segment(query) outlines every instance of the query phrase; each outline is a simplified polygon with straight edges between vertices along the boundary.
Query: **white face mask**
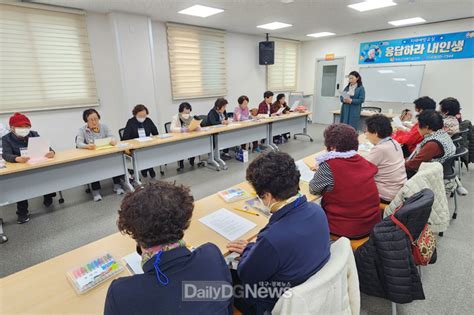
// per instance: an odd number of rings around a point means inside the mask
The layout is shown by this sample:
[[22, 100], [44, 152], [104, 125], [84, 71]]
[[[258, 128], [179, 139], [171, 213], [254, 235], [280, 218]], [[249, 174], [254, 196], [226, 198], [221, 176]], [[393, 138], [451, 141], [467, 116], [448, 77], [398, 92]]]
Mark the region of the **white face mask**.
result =
[[20, 128], [15, 128], [14, 131], [17, 136], [22, 137], [26, 137], [30, 132], [30, 128], [24, 128], [18, 127]]
[[261, 210], [263, 210], [269, 214], [271, 213], [271, 208], [273, 204], [271, 203], [268, 205], [265, 204], [262, 198], [261, 198], [257, 196], [257, 197], [259, 200], [261, 204], [263, 209]]
[[189, 119], [190, 115], [191, 114], [181, 114], [181, 117], [184, 119]]
[[142, 118], [138, 117], [136, 117], [137, 121], [141, 123], [143, 123], [146, 119], [146, 117]]

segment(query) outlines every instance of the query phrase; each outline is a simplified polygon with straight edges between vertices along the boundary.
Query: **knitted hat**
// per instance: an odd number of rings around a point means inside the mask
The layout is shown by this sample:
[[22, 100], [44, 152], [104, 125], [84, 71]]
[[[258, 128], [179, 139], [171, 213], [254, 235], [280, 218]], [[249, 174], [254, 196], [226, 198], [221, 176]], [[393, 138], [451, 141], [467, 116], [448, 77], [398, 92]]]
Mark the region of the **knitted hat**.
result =
[[31, 123], [29, 119], [24, 115], [20, 113], [16, 112], [10, 118], [9, 123], [10, 127], [14, 128], [15, 127], [19, 127], [27, 125], [30, 127], [31, 127]]

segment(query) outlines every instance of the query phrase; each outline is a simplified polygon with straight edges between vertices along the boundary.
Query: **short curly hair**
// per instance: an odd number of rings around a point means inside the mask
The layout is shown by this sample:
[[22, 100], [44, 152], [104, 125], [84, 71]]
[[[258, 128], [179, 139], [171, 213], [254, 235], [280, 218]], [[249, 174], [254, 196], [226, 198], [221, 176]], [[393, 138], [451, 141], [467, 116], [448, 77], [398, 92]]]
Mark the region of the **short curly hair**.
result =
[[451, 97], [448, 97], [444, 99], [438, 104], [440, 104], [441, 112], [447, 115], [454, 116], [458, 115], [459, 114], [461, 109], [459, 101], [455, 98]]
[[357, 151], [359, 143], [358, 140], [358, 135], [355, 129], [349, 125], [341, 123], [337, 123], [329, 126], [325, 129], [324, 134], [324, 144], [328, 151], [333, 150], [340, 152], [345, 152], [353, 150]]
[[97, 110], [91, 108], [83, 111], [83, 116], [82, 114], [83, 121], [87, 123], [88, 121], [88, 117], [93, 114], [95, 113], [98, 117], [100, 120], [101, 118], [101, 117]]
[[138, 245], [144, 248], [149, 248], [158, 245], [167, 244], [178, 241], [183, 238], [185, 230], [189, 227], [194, 206], [194, 199], [188, 187], [174, 184], [162, 181], [158, 181], [147, 185], [125, 196], [121, 204], [121, 208], [118, 212], [119, 216], [117, 223], [119, 229], [121, 233], [129, 235], [136, 241]]
[[418, 120], [419, 128], [423, 128], [427, 127], [428, 129], [433, 131], [437, 131], [443, 128], [444, 124], [443, 118], [441, 114], [438, 112], [434, 110], [425, 110], [419, 115], [418, 116]]
[[390, 119], [384, 115], [382, 114], [376, 114], [367, 118], [365, 122], [366, 123], [367, 131], [373, 134], [377, 134], [377, 138], [378, 137], [382, 139], [388, 137], [392, 134], [393, 130]]
[[147, 115], [149, 114], [149, 110], [148, 109], [145, 105], [141, 104], [137, 104], [132, 111], [132, 115], [135, 116], [140, 112], [143, 111], [145, 111]]
[[436, 108], [436, 102], [431, 98], [427, 96], [423, 96], [418, 98], [413, 102], [415, 106], [415, 109], [417, 109], [421, 111], [426, 110], [435, 110]]
[[300, 173], [292, 157], [286, 153], [280, 152], [271, 152], [266, 154], [262, 154], [252, 161], [246, 171], [246, 178], [254, 188], [258, 196], [263, 197], [264, 193], [269, 193], [277, 200], [285, 200], [297, 194], [299, 190]]

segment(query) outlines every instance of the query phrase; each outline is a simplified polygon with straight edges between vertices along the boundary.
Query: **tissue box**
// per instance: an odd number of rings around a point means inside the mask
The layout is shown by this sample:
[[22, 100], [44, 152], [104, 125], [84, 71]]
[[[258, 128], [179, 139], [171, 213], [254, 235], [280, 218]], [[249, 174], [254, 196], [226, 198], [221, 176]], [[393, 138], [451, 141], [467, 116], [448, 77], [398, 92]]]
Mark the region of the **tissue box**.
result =
[[236, 154], [236, 160], [240, 161], [244, 163], [248, 162], [248, 151], [246, 150], [240, 149]]

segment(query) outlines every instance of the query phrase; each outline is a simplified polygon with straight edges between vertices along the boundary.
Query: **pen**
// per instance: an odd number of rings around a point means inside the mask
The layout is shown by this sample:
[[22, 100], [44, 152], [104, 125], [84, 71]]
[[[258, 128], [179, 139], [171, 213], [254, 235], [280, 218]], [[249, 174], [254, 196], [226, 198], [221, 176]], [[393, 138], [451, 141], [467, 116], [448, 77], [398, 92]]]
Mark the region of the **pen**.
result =
[[254, 212], [238, 208], [234, 208], [234, 210], [246, 213], [252, 215], [259, 216], [259, 214]]

